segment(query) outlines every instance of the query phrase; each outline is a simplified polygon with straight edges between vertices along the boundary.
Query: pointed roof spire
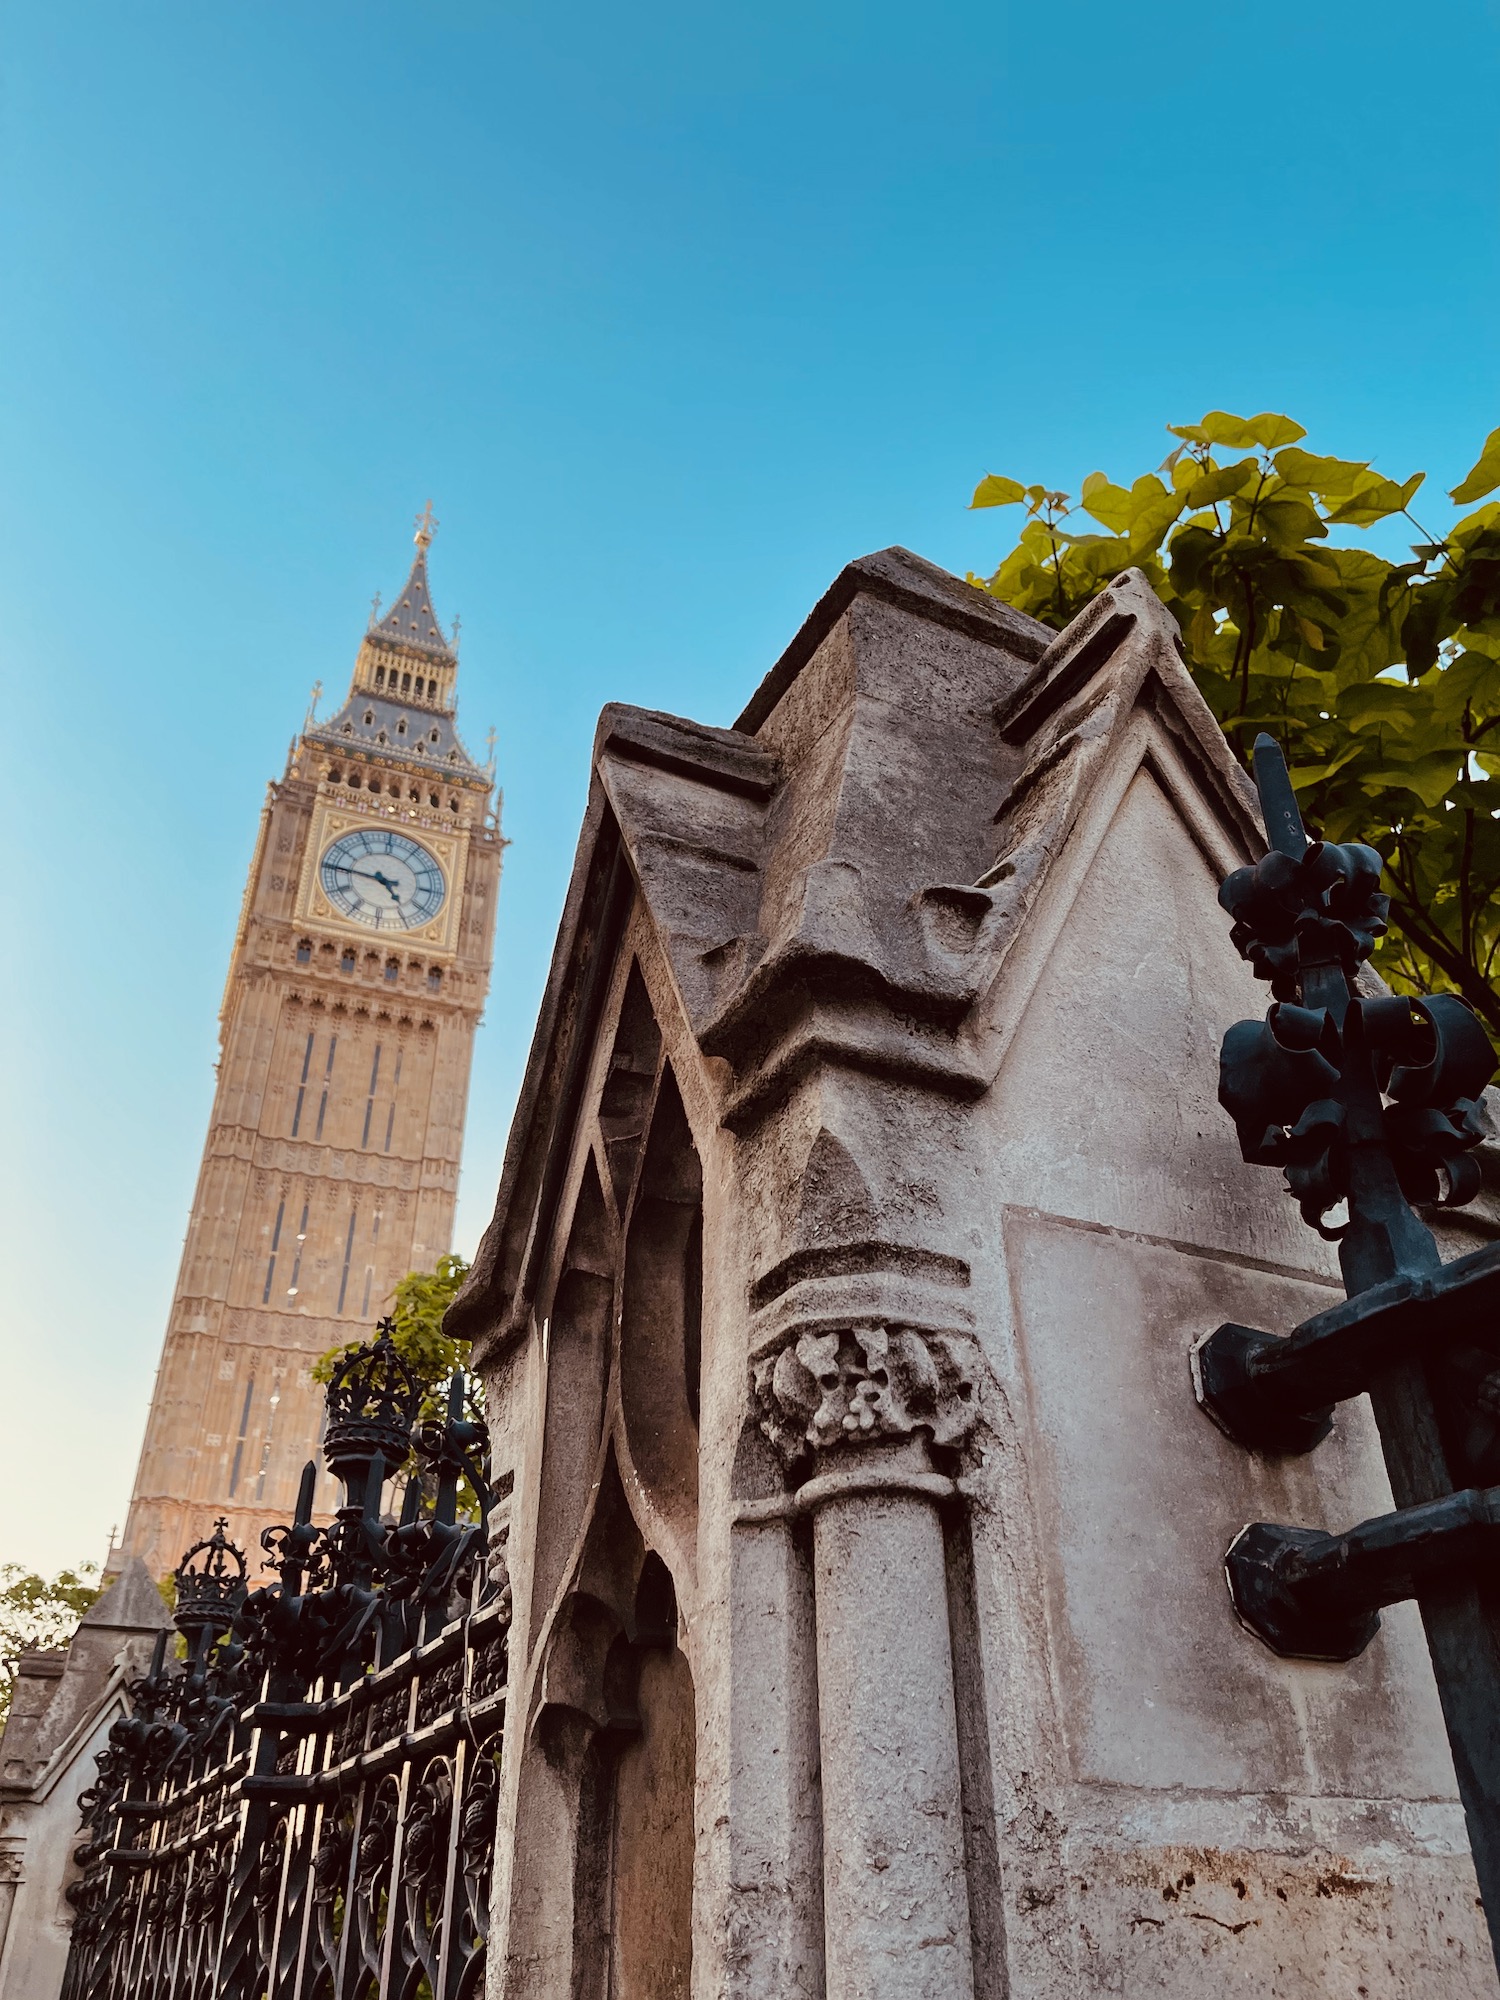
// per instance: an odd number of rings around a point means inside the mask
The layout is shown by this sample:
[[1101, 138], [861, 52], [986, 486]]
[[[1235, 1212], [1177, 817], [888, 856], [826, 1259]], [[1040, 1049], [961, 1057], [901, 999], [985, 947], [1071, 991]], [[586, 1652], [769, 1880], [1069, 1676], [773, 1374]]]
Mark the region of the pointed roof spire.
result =
[[414, 540], [417, 551], [406, 585], [386, 615], [377, 620], [378, 598], [372, 613], [370, 632], [402, 644], [454, 658], [455, 647], [442, 630], [432, 604], [426, 566], [427, 552], [438, 524], [430, 500], [416, 518]]

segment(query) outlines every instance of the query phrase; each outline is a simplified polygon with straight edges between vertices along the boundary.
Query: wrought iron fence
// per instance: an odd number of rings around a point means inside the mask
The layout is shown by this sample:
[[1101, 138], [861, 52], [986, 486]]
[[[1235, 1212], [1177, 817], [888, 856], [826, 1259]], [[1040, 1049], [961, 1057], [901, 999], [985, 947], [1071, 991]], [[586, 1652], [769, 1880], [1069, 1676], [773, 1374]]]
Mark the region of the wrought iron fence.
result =
[[[315, 1466], [305, 1468], [295, 1521], [261, 1537], [275, 1581], [251, 1590], [244, 1555], [225, 1539], [223, 1521], [178, 1566], [176, 1619], [186, 1658], [169, 1658], [166, 1632], [99, 1761], [98, 1783], [87, 1793], [65, 2000], [468, 2000], [482, 1991], [507, 1673], [509, 1595], [503, 1562], [491, 1558], [487, 1530], [493, 1501], [485, 1426], [458, 1374], [441, 1420], [419, 1422], [420, 1392], [382, 1324], [379, 1338], [343, 1361], [329, 1386], [324, 1458], [345, 1491], [332, 1527], [312, 1524]], [[399, 1521], [381, 1517], [384, 1485], [410, 1465]], [[461, 1487], [477, 1499], [478, 1520], [459, 1518]]]

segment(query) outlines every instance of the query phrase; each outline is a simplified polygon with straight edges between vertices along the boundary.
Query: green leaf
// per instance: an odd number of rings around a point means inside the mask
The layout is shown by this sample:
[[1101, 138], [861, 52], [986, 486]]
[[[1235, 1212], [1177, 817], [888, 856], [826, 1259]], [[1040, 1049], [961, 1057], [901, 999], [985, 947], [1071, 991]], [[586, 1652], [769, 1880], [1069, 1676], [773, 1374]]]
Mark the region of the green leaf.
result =
[[1322, 628], [1312, 620], [1299, 613], [1294, 615], [1303, 638], [1312, 649], [1319, 652], [1325, 650], [1325, 638]]
[[1111, 483], [1105, 474], [1095, 472], [1083, 481], [1082, 500], [1084, 510], [1115, 534], [1122, 534], [1128, 530], [1134, 513], [1134, 504], [1129, 491]]
[[1289, 768], [1294, 789], [1300, 792], [1322, 783], [1349, 764], [1360, 752], [1361, 746], [1357, 744], [1346, 748], [1324, 764], [1318, 765], [1294, 765]]
[[1500, 485], [1500, 427], [1489, 434], [1480, 458], [1461, 482], [1449, 492], [1451, 500], [1456, 504], [1463, 505], [1483, 497]]
[[1176, 521], [1183, 508], [1183, 495], [1168, 489], [1156, 474], [1144, 474], [1133, 483], [1130, 493], [1130, 512], [1128, 532], [1132, 549], [1145, 553], [1157, 549], [1168, 528]]
[[1458, 778], [1458, 759], [1452, 752], [1437, 752], [1396, 765], [1380, 766], [1367, 773], [1361, 781], [1367, 795], [1389, 788], [1411, 792], [1430, 808], [1440, 807]]
[[1194, 442], [1222, 445], [1234, 450], [1261, 448], [1268, 449], [1294, 444], [1306, 434], [1304, 428], [1286, 416], [1267, 412], [1246, 419], [1223, 411], [1212, 411], [1207, 413], [1198, 425], [1167, 427], [1176, 434]]
[[1343, 688], [1337, 698], [1338, 717], [1358, 732], [1366, 727], [1394, 729], [1404, 735], [1416, 726], [1417, 718], [1412, 689], [1407, 683], [1379, 679]]
[[1026, 488], [1016, 480], [994, 475], [987, 475], [976, 488], [969, 504], [971, 510], [1012, 504], [1022, 501], [1026, 496]]
[[1315, 455], [1292, 446], [1277, 453], [1274, 460], [1277, 472], [1287, 483], [1324, 496], [1338, 496], [1353, 493], [1358, 476], [1368, 471], [1368, 464]]
[[1222, 499], [1242, 491], [1259, 472], [1258, 462], [1253, 458], [1246, 458], [1225, 467], [1212, 470], [1196, 478], [1187, 488], [1186, 505], [1195, 510], [1209, 506]]
[[1405, 508], [1426, 477], [1420, 471], [1401, 484], [1367, 471], [1357, 480], [1354, 494], [1329, 512], [1328, 519], [1333, 524], [1367, 526]]
[[1294, 489], [1279, 487], [1264, 493], [1255, 508], [1255, 523], [1267, 538], [1289, 552], [1295, 550], [1307, 541], [1326, 537], [1327, 529], [1308, 496]]
[[1269, 450], [1294, 444], [1306, 435], [1305, 428], [1283, 414], [1264, 412], [1248, 420], [1248, 427], [1253, 443]]

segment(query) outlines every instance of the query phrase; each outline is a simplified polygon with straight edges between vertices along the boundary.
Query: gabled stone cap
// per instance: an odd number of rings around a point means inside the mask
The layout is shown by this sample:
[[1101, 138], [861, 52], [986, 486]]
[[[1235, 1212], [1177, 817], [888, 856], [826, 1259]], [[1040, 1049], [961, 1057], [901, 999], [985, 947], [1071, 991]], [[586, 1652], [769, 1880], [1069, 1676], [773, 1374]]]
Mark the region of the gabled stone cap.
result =
[[80, 1621], [80, 1629], [153, 1634], [159, 1630], [171, 1627], [173, 1620], [157, 1586], [140, 1558], [136, 1556], [128, 1562], [117, 1580], [104, 1591]]
[[901, 546], [893, 546], [858, 559], [847, 565], [817, 604], [734, 724], [735, 730], [752, 734], [758, 731], [855, 596], [865, 595], [902, 606], [918, 615], [1029, 660], [1039, 659], [1055, 635], [1045, 626]]
[[[711, 870], [729, 869], [728, 888], [759, 896], [762, 877], [748, 850], [741, 854], [734, 842], [755, 829], [730, 825], [736, 815], [764, 818], [780, 780], [777, 757], [755, 737], [844, 614], [861, 599], [891, 607], [918, 625], [943, 627], [994, 656], [997, 683], [1009, 687], [1044, 654], [1054, 633], [902, 547], [858, 558], [840, 572], [730, 731], [611, 704], [603, 713], [595, 742], [593, 783], [554, 954], [502, 1169], [496, 1211], [463, 1289], [444, 1318], [450, 1336], [476, 1340], [475, 1365], [523, 1330], [529, 1267], [546, 1234], [533, 1231], [532, 1216], [549, 1210], [564, 1142], [582, 1085], [583, 1066], [634, 887], [639, 856], [621, 841], [618, 792], [633, 771], [645, 774], [642, 803], [661, 790], [657, 780], [686, 779], [695, 791], [686, 843], [673, 823], [661, 852], [699, 853]], [[668, 820], [677, 807], [661, 794]], [[739, 914], [753, 929], [753, 909]]]

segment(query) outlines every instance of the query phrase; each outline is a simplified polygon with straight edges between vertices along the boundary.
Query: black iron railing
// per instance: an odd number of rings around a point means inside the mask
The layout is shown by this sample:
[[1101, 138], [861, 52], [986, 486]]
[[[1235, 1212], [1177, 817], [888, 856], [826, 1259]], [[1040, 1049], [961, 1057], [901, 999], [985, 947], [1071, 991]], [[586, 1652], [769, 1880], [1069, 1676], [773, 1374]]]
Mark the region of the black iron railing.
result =
[[1253, 756], [1270, 853], [1229, 877], [1220, 891], [1238, 949], [1273, 991], [1266, 1021], [1235, 1024], [1222, 1044], [1220, 1101], [1235, 1119], [1246, 1160], [1280, 1167], [1307, 1223], [1338, 1244], [1347, 1300], [1283, 1336], [1230, 1323], [1207, 1335], [1193, 1356], [1201, 1406], [1236, 1443], [1264, 1452], [1308, 1452], [1330, 1433], [1337, 1403], [1369, 1393], [1398, 1510], [1341, 1532], [1257, 1521], [1245, 1528], [1225, 1555], [1226, 1574], [1239, 1619], [1281, 1655], [1348, 1661], [1372, 1641], [1383, 1606], [1414, 1597], [1424, 1621], [1492, 1940], [1500, 1960], [1500, 1315], [1500, 1243], [1444, 1265], [1431, 1231], [1412, 1206], [1461, 1206], [1481, 1189], [1476, 1150], [1486, 1131], [1480, 1100], [1497, 1064], [1486, 1034], [1465, 1002], [1449, 994], [1414, 998], [1360, 991], [1355, 975], [1387, 924], [1379, 855], [1363, 845], [1336, 845], [1307, 838], [1279, 746], [1261, 735]]
[[[343, 1483], [344, 1501], [327, 1530], [311, 1522], [315, 1466], [305, 1468], [295, 1521], [262, 1537], [274, 1581], [249, 1590], [244, 1555], [225, 1540], [223, 1523], [178, 1566], [175, 1620], [187, 1657], [171, 1660], [163, 1633], [148, 1673], [132, 1687], [132, 1714], [115, 1725], [88, 1794], [64, 2000], [470, 2000], [482, 1991], [507, 1673], [509, 1590], [486, 1540], [492, 1502], [486, 1432], [458, 1374], [441, 1421], [418, 1422], [419, 1391], [383, 1326], [380, 1337], [342, 1363], [329, 1388], [324, 1458]], [[404, 1467], [408, 1471], [400, 1520], [382, 1519], [382, 1491]], [[478, 1519], [459, 1519], [460, 1488], [477, 1497]]]

